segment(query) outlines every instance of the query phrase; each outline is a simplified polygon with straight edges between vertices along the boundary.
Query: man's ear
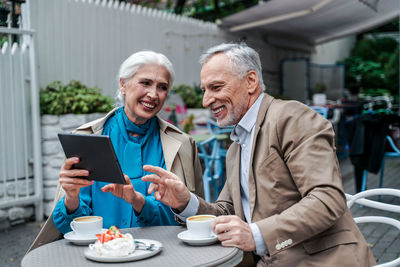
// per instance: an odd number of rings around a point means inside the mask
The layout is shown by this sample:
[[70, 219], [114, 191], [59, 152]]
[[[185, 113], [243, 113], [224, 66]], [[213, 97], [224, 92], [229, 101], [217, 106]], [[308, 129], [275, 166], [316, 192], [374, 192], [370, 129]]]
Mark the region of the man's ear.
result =
[[253, 70], [250, 70], [246, 75], [246, 79], [247, 87], [249, 94], [254, 94], [259, 86], [259, 82], [257, 73]]
[[121, 78], [120, 79], [120, 90], [123, 96], [124, 94], [125, 96], [126, 91], [125, 93], [125, 79]]

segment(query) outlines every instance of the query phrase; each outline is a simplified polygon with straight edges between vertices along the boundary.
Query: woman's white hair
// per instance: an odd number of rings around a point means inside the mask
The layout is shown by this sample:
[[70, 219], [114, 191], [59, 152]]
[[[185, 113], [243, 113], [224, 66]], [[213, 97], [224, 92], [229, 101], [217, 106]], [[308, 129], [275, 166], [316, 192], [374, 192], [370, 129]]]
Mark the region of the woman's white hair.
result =
[[125, 79], [124, 83], [129, 83], [130, 79], [135, 75], [139, 68], [145, 65], [152, 64], [156, 64], [165, 67], [169, 74], [168, 89], [172, 86], [175, 76], [174, 70], [172, 64], [168, 58], [164, 55], [160, 53], [157, 53], [153, 51], [142, 51], [134, 53], [130, 56], [122, 63], [120, 67], [118, 77], [118, 81], [117, 100], [122, 106], [125, 102], [125, 96], [121, 92], [119, 85], [120, 79]]
[[217, 54], [221, 53], [225, 53], [229, 59], [231, 67], [231, 72], [238, 75], [241, 79], [246, 75], [248, 71], [252, 70], [256, 72], [263, 91], [265, 91], [265, 87], [262, 76], [262, 70], [261, 63], [259, 55], [255, 50], [246, 45], [246, 43], [243, 42], [239, 43], [224, 43], [210, 48], [201, 56], [199, 61], [201, 65], [205, 64], [211, 57]]

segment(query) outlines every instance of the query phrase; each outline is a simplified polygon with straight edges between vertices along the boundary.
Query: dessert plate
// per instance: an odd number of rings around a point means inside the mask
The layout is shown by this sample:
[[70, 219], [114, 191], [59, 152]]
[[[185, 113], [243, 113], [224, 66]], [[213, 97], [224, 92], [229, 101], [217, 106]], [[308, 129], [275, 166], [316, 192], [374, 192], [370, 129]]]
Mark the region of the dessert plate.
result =
[[[82, 237], [78, 235], [73, 231], [70, 232], [66, 233], [64, 236], [65, 239], [77, 245], [87, 245], [96, 241], [97, 239], [97, 238], [94, 234], [93, 237]], [[102, 229], [105, 230], [107, 229]]]
[[91, 260], [101, 262], [126, 262], [139, 260], [147, 258], [155, 255], [159, 253], [162, 249], [162, 243], [158, 241], [146, 239], [135, 239], [135, 241], [138, 241], [144, 243], [147, 247], [154, 243], [154, 250], [145, 250], [137, 249], [132, 253], [126, 256], [118, 257], [100, 256], [94, 251], [89, 249], [89, 248], [84, 251], [84, 253], [85, 257]]
[[177, 236], [179, 239], [191, 245], [207, 245], [215, 243], [218, 240], [217, 236], [213, 234], [213, 235], [208, 238], [201, 238], [201, 239], [193, 237], [187, 229], [186, 231], [180, 232]]

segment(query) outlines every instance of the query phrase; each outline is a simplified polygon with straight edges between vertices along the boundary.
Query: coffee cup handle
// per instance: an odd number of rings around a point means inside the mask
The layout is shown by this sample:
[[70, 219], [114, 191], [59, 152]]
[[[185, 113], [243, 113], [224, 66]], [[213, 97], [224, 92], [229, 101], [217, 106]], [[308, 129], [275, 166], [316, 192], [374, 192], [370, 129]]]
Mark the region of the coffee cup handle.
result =
[[76, 231], [74, 227], [74, 221], [71, 221], [70, 226], [73, 231], [76, 232]]

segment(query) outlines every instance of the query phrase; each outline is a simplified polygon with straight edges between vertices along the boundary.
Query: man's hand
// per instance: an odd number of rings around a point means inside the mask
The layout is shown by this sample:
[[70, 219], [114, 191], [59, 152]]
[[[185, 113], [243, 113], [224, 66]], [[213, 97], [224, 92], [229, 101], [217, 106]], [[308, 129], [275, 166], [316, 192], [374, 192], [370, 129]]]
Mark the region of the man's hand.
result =
[[162, 168], [149, 165], [142, 166], [144, 171], [155, 173], [142, 177], [142, 181], [148, 181], [152, 182], [149, 187], [148, 192], [150, 194], [155, 191], [154, 195], [156, 199], [169, 206], [181, 212], [185, 209], [190, 199], [190, 192], [187, 188], [177, 176], [171, 172], [167, 171]]
[[120, 184], [108, 184], [101, 188], [102, 192], [109, 192], [131, 204], [136, 212], [140, 213], [141, 212], [145, 202], [145, 200], [142, 194], [134, 190], [134, 188], [128, 176], [124, 174], [124, 177], [126, 181], [126, 185]]
[[212, 227], [214, 232], [217, 236], [223, 246], [230, 246], [237, 247], [244, 251], [253, 251], [256, 249], [254, 239], [249, 224], [240, 219], [238, 216], [230, 215], [228, 216], [221, 216], [217, 217], [213, 223]]

